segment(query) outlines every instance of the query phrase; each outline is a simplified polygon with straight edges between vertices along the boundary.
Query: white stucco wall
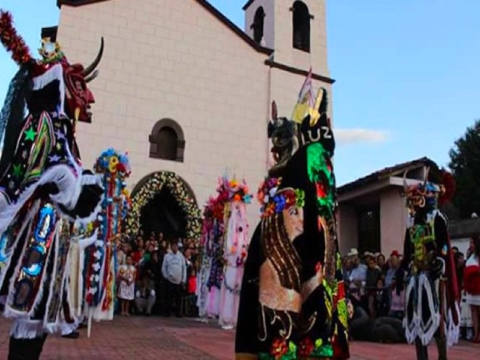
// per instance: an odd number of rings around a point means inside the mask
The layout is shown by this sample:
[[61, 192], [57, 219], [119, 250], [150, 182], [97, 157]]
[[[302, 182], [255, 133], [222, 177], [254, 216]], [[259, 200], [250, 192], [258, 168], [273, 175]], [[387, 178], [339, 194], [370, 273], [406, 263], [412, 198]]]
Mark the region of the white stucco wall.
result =
[[380, 200], [381, 238], [381, 252], [387, 256], [394, 250], [396, 250], [402, 253], [405, 233], [407, 224], [407, 210], [405, 204], [405, 199], [400, 194], [400, 187], [391, 187], [381, 192]]
[[451, 239], [451, 243], [452, 247], [455, 247], [456, 246], [459, 250], [461, 252], [466, 256], [466, 254], [470, 245], [470, 238], [459, 238], [455, 239]]
[[245, 32], [253, 38], [253, 31], [251, 28], [256, 10], [261, 6], [263, 7], [265, 12], [264, 29], [264, 39], [267, 47], [275, 49], [275, 61], [298, 68], [308, 69], [311, 65], [315, 72], [323, 75], [329, 77], [329, 70], [327, 62], [326, 14], [325, 4], [325, 0], [303, 0], [303, 3], [308, 7], [310, 15], [314, 17], [310, 20], [310, 39], [311, 49], [310, 53], [303, 52], [292, 47], [293, 39], [292, 33], [293, 31], [292, 8], [294, 1], [290, 0], [256, 0], [245, 10]]
[[357, 214], [354, 208], [346, 204], [340, 204], [338, 212], [338, 233], [340, 253], [343, 255], [347, 254], [351, 248], [358, 248], [358, 221]]
[[[93, 124], [78, 124], [77, 134], [82, 158], [86, 166], [92, 166], [100, 152], [111, 146], [120, 151], [128, 151], [132, 168], [129, 184], [130, 189], [143, 177], [154, 171], [168, 170], [177, 173], [193, 188], [200, 207], [214, 193], [218, 177], [228, 170], [230, 174], [246, 178], [253, 193], [266, 173], [269, 147], [266, 131], [271, 99], [276, 98], [281, 115], [290, 116], [304, 77], [265, 66], [268, 55], [258, 52], [194, 0], [157, 1], [147, 0], [113, 0], [77, 7], [62, 6], [59, 25], [58, 38], [71, 62], [90, 63], [97, 53], [101, 37], [105, 37], [105, 50], [98, 77], [90, 86], [97, 101], [93, 106]], [[149, 158], [149, 136], [154, 123], [163, 118], [173, 119], [182, 127], [186, 142], [184, 163]], [[255, 202], [248, 210], [251, 228], [258, 222], [259, 205]], [[326, 57], [323, 61], [316, 60], [315, 72], [322, 72], [326, 67]], [[283, 14], [275, 22], [286, 21]], [[312, 37], [312, 50], [318, 45]], [[312, 64], [310, 60], [304, 71]], [[275, 8], [281, 5], [276, 0]], [[325, 86], [317, 82], [316, 87]]]

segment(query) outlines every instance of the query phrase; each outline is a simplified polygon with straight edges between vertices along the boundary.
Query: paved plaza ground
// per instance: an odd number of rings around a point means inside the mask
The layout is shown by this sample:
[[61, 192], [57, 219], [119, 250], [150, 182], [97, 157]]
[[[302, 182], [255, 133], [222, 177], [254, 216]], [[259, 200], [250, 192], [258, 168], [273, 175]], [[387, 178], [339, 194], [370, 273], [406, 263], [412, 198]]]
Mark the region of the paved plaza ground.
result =
[[[182, 360], [233, 360], [234, 341], [234, 332], [221, 330], [215, 326], [199, 323], [189, 319], [167, 319], [155, 317], [132, 317], [126, 318], [118, 317], [112, 322], [94, 323], [91, 339], [86, 338], [86, 329], [80, 330], [81, 336], [78, 340], [64, 339], [52, 336], [48, 338], [41, 360], [151, 360], [161, 360], [165, 359]], [[352, 360], [415, 360], [414, 348], [406, 345], [386, 345], [367, 343], [351, 343]], [[467, 343], [462, 343], [450, 350], [449, 360], [478, 360], [480, 356], [480, 345], [474, 345]], [[8, 348], [8, 333], [9, 325], [8, 321], [1, 319], [0, 325], [0, 359], [5, 359]], [[437, 359], [435, 347], [431, 347], [431, 359]]]

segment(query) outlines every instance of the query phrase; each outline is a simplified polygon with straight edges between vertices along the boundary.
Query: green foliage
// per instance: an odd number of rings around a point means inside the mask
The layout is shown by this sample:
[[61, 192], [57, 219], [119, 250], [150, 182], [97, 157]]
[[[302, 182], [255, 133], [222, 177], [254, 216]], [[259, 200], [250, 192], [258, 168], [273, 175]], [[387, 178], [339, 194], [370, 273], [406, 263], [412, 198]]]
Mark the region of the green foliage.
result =
[[480, 122], [478, 119], [473, 126], [468, 127], [464, 136], [455, 141], [453, 148], [449, 151], [450, 159], [449, 167], [456, 182], [456, 193], [452, 202], [458, 210], [462, 218], [469, 218], [473, 212], [480, 213]]

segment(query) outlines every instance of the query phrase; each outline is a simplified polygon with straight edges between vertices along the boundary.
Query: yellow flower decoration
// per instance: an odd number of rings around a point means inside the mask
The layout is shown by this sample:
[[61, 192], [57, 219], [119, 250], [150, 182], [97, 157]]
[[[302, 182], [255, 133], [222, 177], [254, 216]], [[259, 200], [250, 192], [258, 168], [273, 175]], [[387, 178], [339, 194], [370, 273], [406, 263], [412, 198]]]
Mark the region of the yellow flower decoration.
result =
[[109, 165], [117, 165], [119, 162], [119, 160], [117, 156], [112, 156], [110, 159], [109, 163], [111, 164]]
[[116, 173], [116, 164], [112, 164], [112, 162], [110, 162], [109, 167], [110, 174], [111, 173]]

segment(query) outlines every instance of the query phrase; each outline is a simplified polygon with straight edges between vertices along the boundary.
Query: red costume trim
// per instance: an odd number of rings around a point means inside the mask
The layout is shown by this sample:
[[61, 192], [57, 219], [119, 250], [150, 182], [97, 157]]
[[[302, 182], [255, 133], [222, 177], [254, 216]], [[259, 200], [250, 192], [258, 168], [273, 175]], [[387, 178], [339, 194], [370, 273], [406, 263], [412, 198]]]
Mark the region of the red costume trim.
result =
[[13, 20], [12, 16], [9, 12], [5, 12], [0, 10], [0, 41], [6, 49], [7, 51], [12, 53], [12, 58], [18, 65], [22, 65], [27, 63], [31, 61], [32, 59], [29, 48], [27, 46], [23, 38], [18, 34], [13, 26]]
[[480, 266], [474, 266], [469, 266], [465, 268], [464, 273], [464, 288], [466, 292], [472, 295], [480, 295]]
[[453, 252], [451, 251], [452, 247], [449, 233], [448, 235], [447, 243], [448, 249], [448, 253], [446, 257], [446, 275], [448, 280], [447, 284], [447, 288], [450, 295], [451, 300], [455, 300], [458, 304], [460, 301], [460, 294], [459, 292], [457, 275]]

